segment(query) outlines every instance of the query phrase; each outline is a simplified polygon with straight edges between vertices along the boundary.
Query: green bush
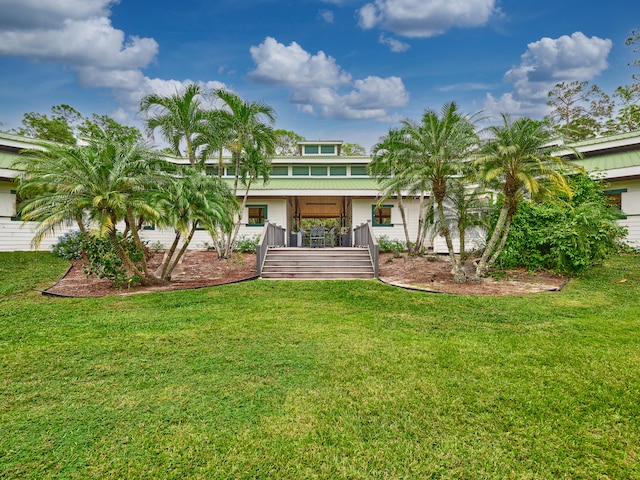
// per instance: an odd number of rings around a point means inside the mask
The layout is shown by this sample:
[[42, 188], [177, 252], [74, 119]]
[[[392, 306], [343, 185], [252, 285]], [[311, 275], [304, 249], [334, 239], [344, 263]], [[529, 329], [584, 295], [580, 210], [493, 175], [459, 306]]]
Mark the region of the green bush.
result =
[[237, 240], [235, 246], [234, 251], [241, 253], [255, 253], [258, 244], [260, 240], [260, 235], [252, 235], [254, 236], [246, 235], [241, 235]]
[[[141, 280], [141, 276], [134, 272], [128, 272], [123, 261], [117, 253], [109, 238], [105, 237], [91, 237], [83, 243], [83, 251], [87, 259], [87, 263], [84, 266], [85, 275], [111, 280], [115, 285], [124, 286], [136, 283]], [[120, 243], [127, 253], [133, 262], [140, 262], [145, 252], [137, 249], [132, 238], [122, 238], [121, 234], [118, 234]]]
[[615, 208], [610, 206], [602, 192], [602, 185], [586, 176], [578, 176], [569, 180], [575, 193], [572, 199], [559, 199], [565, 201], [535, 203], [523, 201], [519, 205], [514, 217], [506, 244], [495, 265], [498, 268], [512, 268], [522, 266], [532, 270], [543, 269], [566, 274], [571, 274], [599, 263], [609, 255], [620, 250], [622, 239], [626, 231], [615, 223], [622, 214]]
[[398, 253], [407, 250], [405, 242], [395, 239], [390, 239], [387, 235], [383, 235], [376, 238], [378, 242], [379, 246], [379, 251], [382, 253], [386, 253], [391, 252]]
[[79, 259], [82, 257], [83, 241], [82, 234], [78, 231], [72, 231], [60, 236], [57, 242], [50, 248], [53, 255], [69, 260]]

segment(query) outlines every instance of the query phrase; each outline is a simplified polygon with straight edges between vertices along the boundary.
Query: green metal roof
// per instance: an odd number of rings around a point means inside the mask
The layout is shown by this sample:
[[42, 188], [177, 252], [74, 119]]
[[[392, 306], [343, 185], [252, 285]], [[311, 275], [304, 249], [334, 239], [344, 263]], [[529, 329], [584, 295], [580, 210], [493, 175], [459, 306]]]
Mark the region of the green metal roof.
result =
[[627, 152], [615, 153], [595, 156], [588, 158], [573, 160], [578, 164], [584, 167], [586, 171], [604, 170], [608, 170], [636, 166], [640, 166], [640, 151], [629, 151]]
[[11, 169], [14, 162], [18, 160], [19, 159], [19, 155], [7, 152], [4, 152], [0, 151], [0, 168], [7, 169]]
[[[347, 191], [362, 190], [379, 191], [379, 186], [375, 178], [358, 178], [348, 177], [346, 178], [272, 178], [266, 185], [261, 182], [252, 184], [251, 191], [262, 190], [342, 190]], [[225, 179], [230, 184], [234, 184], [232, 179]]]

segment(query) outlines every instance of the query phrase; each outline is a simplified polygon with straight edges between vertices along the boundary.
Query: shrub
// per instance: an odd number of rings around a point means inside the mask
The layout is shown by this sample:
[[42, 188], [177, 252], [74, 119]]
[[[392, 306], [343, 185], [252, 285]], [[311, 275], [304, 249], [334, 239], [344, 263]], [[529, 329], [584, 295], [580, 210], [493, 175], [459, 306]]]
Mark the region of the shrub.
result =
[[82, 257], [83, 243], [82, 235], [80, 231], [72, 231], [60, 236], [57, 242], [50, 248], [53, 255], [69, 260], [79, 259]]
[[[142, 278], [135, 272], [128, 272], [123, 261], [115, 250], [109, 238], [103, 237], [91, 237], [83, 243], [83, 251], [87, 258], [87, 262], [84, 267], [85, 275], [111, 280], [115, 285], [122, 286], [130, 285], [138, 282]], [[119, 233], [119, 239], [121, 244], [133, 262], [140, 262], [145, 252], [137, 249], [132, 238], [123, 238]]]
[[260, 240], [260, 235], [255, 235], [251, 236], [247, 235], [242, 235], [237, 239], [234, 251], [241, 253], [255, 253], [258, 244]]
[[620, 218], [620, 212], [609, 205], [602, 191], [600, 183], [584, 176], [569, 179], [575, 193], [573, 198], [564, 202], [520, 203], [514, 217], [506, 244], [495, 266], [499, 268], [511, 268], [521, 266], [531, 269], [546, 269], [560, 273], [571, 274], [599, 263], [608, 256], [621, 248], [620, 241], [626, 232], [616, 224], [616, 219]]
[[377, 237], [379, 248], [381, 253], [386, 253], [391, 252], [398, 253], [406, 250], [406, 243], [402, 241], [396, 239], [392, 239], [385, 235]]

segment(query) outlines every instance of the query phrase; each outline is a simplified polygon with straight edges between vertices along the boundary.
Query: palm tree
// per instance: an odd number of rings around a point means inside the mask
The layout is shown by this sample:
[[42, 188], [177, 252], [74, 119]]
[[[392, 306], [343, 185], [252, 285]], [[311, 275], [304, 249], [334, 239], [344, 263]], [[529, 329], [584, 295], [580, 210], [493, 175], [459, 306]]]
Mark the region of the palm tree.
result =
[[[227, 143], [230, 147], [235, 165], [235, 172], [232, 193], [237, 197], [239, 181], [244, 177], [254, 179], [253, 173], [259, 174], [264, 172], [255, 171], [250, 167], [243, 167], [243, 161], [254, 162], [258, 154], [266, 161], [275, 153], [275, 133], [272, 125], [275, 121], [275, 112], [273, 108], [261, 102], [251, 102], [223, 89], [215, 90], [214, 95], [224, 103], [223, 108], [219, 110], [216, 119], [221, 129], [229, 134], [230, 139]], [[222, 241], [223, 246], [217, 250], [222, 257], [227, 257], [231, 254], [236, 239], [232, 232], [221, 232], [217, 242]], [[236, 233], [242, 218], [242, 209], [236, 217]], [[251, 180], [245, 186], [245, 198], [248, 194], [251, 184]]]
[[553, 154], [554, 142], [557, 136], [545, 123], [528, 118], [520, 118], [512, 122], [503, 113], [501, 125], [489, 127], [490, 137], [482, 147], [477, 161], [483, 181], [489, 186], [502, 191], [503, 200], [498, 219], [476, 268], [476, 277], [483, 277], [498, 257], [506, 242], [513, 217], [519, 202], [525, 198], [540, 200], [553, 197], [559, 190], [571, 196], [571, 191], [564, 176], [572, 167], [561, 158]]
[[[444, 214], [444, 203], [447, 193], [447, 186], [450, 179], [460, 177], [463, 160], [469, 157], [478, 142], [474, 126], [469, 118], [459, 113], [455, 101], [443, 105], [440, 114], [433, 110], [426, 110], [420, 123], [403, 121], [403, 137], [404, 149], [411, 160], [404, 171], [398, 172], [397, 177], [422, 189], [426, 184], [430, 187], [435, 205], [439, 224], [439, 234], [445, 238], [454, 273], [454, 281], [463, 283], [467, 278], [460, 260], [455, 254], [450, 230]], [[422, 224], [421, 228], [426, 229], [426, 225]]]
[[196, 155], [194, 147], [194, 140], [203, 128], [204, 118], [204, 111], [201, 107], [200, 97], [204, 92], [202, 87], [193, 83], [187, 85], [181, 93], [177, 92], [170, 96], [163, 96], [156, 94], [147, 95], [140, 101], [140, 112], [144, 111], [147, 115], [147, 129], [152, 135], [156, 128], [160, 129], [163, 137], [170, 145], [176, 155], [182, 155], [180, 145], [184, 141], [186, 145], [186, 152], [192, 167], [196, 167]]
[[[117, 224], [124, 221], [131, 233], [135, 245], [139, 252], [144, 250], [136, 229], [136, 217], [155, 222], [159, 215], [150, 195], [166, 178], [164, 170], [167, 164], [141, 145], [122, 143], [112, 138], [95, 138], [86, 146], [67, 146], [51, 145], [45, 151], [36, 150], [29, 152], [30, 158], [21, 165], [24, 169], [20, 179], [19, 194], [27, 198], [21, 205], [21, 215], [24, 221], [39, 221], [33, 243], [38, 243], [49, 233], [53, 233], [57, 227], [76, 220], [81, 230], [86, 233], [82, 220], [83, 213], [97, 226], [98, 234], [107, 236], [116, 252], [130, 272], [138, 272], [138, 267], [124, 248], [117, 233]], [[149, 271], [143, 254], [141, 261], [142, 274], [146, 283], [152, 283], [158, 280]]]
[[404, 132], [400, 129], [392, 129], [372, 148], [372, 159], [368, 166], [370, 174], [376, 177], [381, 186], [383, 196], [378, 203], [381, 204], [386, 200], [394, 196], [397, 198], [399, 208], [403, 222], [405, 238], [409, 255], [414, 254], [414, 245], [418, 245], [420, 241], [412, 242], [409, 234], [406, 210], [403, 199], [403, 189], [407, 187], [402, 176], [395, 174], [406, 168], [407, 156], [403, 154], [403, 144]]
[[[159, 205], [161, 215], [158, 225], [162, 227], [171, 227], [175, 230], [174, 240], [166, 255], [161, 268], [160, 278], [169, 282], [172, 273], [185, 253], [198, 227], [202, 226], [211, 230], [214, 225], [223, 224], [225, 228], [230, 228], [229, 222], [237, 208], [237, 201], [231, 194], [229, 187], [221, 179], [203, 175], [190, 169], [184, 169], [170, 181], [164, 184], [158, 195]], [[178, 251], [178, 244], [183, 240], [181, 247]]]

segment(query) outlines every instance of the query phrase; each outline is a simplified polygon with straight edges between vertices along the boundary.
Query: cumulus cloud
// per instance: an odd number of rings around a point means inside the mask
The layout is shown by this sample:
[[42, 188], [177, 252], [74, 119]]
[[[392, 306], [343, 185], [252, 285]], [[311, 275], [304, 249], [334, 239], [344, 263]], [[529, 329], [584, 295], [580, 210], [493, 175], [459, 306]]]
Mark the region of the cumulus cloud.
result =
[[[58, 63], [69, 67], [77, 73], [79, 85], [86, 88], [105, 88], [111, 90], [121, 107], [113, 112], [114, 118], [130, 124], [142, 97], [151, 93], [170, 95], [182, 90], [192, 80], [169, 80], [145, 77], [143, 71], [155, 58], [158, 52], [158, 43], [152, 38], [143, 38], [133, 35], [127, 36], [123, 31], [113, 27], [110, 20], [111, 8], [120, 0], [0, 0], [0, 55], [22, 57], [39, 62]], [[206, 83], [197, 82], [206, 89], [226, 88], [222, 82], [211, 81]]]
[[307, 52], [298, 44], [294, 42], [287, 46], [268, 36], [261, 45], [251, 47], [250, 52], [257, 68], [249, 73], [249, 78], [255, 81], [272, 85], [282, 85], [289, 89], [291, 101], [303, 112], [330, 118], [387, 120], [389, 117], [388, 109], [406, 105], [409, 96], [400, 77], [383, 78], [374, 76], [355, 80], [336, 63], [335, 59], [321, 51], [314, 55]]
[[79, 83], [84, 87], [100, 87], [127, 90], [137, 89], [146, 80], [141, 71], [155, 59], [158, 52], [158, 44], [154, 39], [135, 36], [126, 36], [124, 32], [113, 27], [109, 18], [110, 8], [117, 1], [113, 0], [2, 0], [3, 15], [0, 21], [0, 55], [25, 57], [33, 61], [64, 64], [77, 72]]
[[454, 27], [465, 28], [478, 27], [486, 24], [492, 16], [498, 12], [495, 6], [496, 0], [469, 0], [461, 1], [439, 0], [377, 0], [366, 4], [358, 10], [359, 22], [360, 27], [367, 29], [378, 27], [406, 37], [426, 38], [442, 34]]
[[547, 112], [546, 101], [548, 93], [556, 83], [575, 81], [590, 81], [608, 67], [607, 58], [612, 46], [612, 40], [595, 37], [588, 37], [581, 32], [576, 32], [569, 36], [565, 35], [555, 39], [545, 37], [528, 45], [527, 50], [521, 57], [521, 63], [508, 70], [504, 77], [505, 81], [513, 84], [513, 91], [498, 98], [488, 95], [485, 101], [485, 112], [509, 111], [525, 115], [539, 114], [543, 115]]
[[380, 43], [388, 46], [392, 52], [399, 53], [404, 52], [410, 49], [410, 45], [393, 38], [386, 37], [383, 33], [379, 37], [379, 41]]

